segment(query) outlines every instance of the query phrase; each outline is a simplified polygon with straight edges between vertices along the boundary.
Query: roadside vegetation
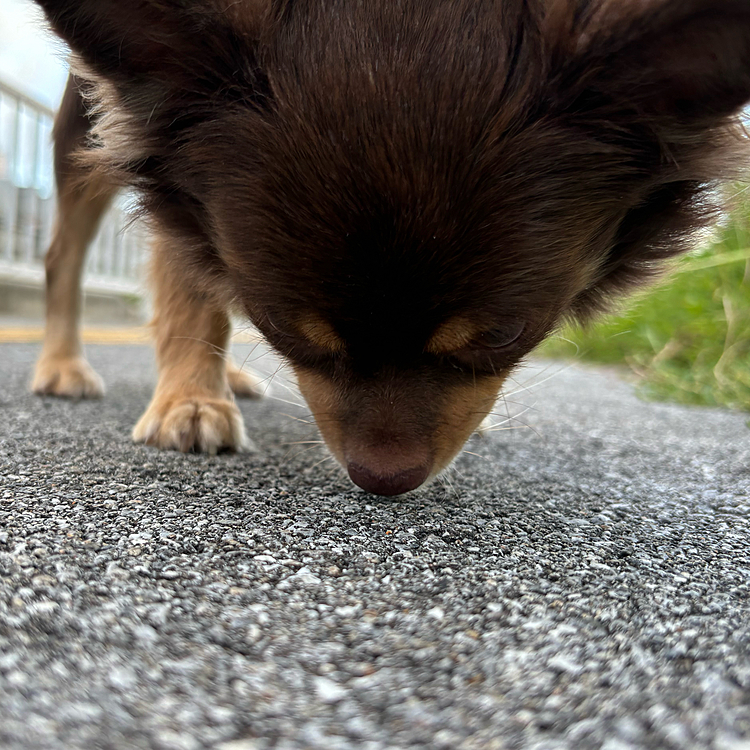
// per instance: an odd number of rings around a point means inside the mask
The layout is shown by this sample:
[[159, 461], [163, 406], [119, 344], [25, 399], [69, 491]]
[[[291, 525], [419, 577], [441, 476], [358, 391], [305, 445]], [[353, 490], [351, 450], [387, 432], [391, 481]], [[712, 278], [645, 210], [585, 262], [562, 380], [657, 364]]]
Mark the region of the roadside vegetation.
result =
[[550, 357], [582, 359], [586, 361], [627, 367], [637, 378], [641, 395], [645, 398], [674, 401], [688, 404], [717, 405], [750, 411], [750, 197], [703, 248], [679, 261], [674, 272], [657, 286], [631, 300], [627, 308], [586, 330], [569, 326], [544, 346], [540, 353]]

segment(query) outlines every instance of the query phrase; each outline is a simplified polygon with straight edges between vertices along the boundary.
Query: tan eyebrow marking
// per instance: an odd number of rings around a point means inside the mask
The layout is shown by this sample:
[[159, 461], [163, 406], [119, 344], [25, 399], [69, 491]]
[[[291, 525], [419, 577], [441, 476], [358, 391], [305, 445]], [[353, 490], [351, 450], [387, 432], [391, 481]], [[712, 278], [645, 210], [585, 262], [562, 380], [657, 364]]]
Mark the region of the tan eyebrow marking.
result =
[[430, 339], [426, 347], [426, 351], [433, 354], [444, 354], [456, 351], [467, 345], [478, 333], [476, 326], [464, 317], [459, 316], [448, 320], [440, 326]]
[[332, 326], [324, 320], [318, 316], [313, 314], [298, 322], [298, 326], [301, 333], [312, 343], [331, 352], [336, 353], [343, 351], [345, 347], [343, 340], [338, 336]]

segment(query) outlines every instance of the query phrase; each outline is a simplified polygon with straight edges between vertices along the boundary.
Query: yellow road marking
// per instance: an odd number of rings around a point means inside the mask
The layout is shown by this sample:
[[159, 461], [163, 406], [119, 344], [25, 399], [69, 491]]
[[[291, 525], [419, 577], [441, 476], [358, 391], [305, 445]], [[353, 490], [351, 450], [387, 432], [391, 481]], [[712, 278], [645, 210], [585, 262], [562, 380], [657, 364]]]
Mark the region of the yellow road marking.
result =
[[[149, 329], [145, 327], [123, 328], [101, 328], [85, 327], [82, 332], [82, 337], [85, 344], [131, 345], [148, 344], [153, 340]], [[44, 327], [20, 326], [18, 327], [0, 327], [0, 343], [41, 343], [43, 339]], [[259, 335], [251, 331], [243, 331], [232, 335], [232, 341], [238, 343], [257, 343], [260, 339]]]
[[[141, 344], [150, 342], [149, 329], [139, 327], [135, 328], [83, 328], [82, 335], [84, 343], [101, 344]], [[44, 329], [40, 327], [9, 327], [0, 329], [0, 343], [37, 343], [43, 340]]]

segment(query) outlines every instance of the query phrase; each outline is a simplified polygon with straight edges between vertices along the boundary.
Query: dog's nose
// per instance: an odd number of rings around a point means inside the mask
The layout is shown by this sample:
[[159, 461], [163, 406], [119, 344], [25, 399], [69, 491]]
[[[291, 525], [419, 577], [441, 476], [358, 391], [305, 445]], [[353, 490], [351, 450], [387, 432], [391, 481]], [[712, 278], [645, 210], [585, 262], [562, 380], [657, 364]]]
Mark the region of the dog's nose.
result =
[[428, 463], [404, 470], [400, 470], [394, 473], [380, 473], [358, 463], [350, 461], [347, 466], [348, 472], [352, 481], [367, 492], [384, 496], [392, 496], [401, 494], [417, 488], [427, 479], [431, 468]]

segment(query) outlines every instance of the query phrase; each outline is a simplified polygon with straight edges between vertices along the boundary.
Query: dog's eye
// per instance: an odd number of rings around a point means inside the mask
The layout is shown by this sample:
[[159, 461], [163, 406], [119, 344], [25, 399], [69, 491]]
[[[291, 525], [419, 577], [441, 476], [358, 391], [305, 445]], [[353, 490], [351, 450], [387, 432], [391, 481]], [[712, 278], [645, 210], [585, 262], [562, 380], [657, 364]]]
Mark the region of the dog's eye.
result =
[[524, 321], [517, 321], [493, 329], [485, 332], [474, 339], [475, 344], [474, 349], [491, 351], [505, 349], [510, 347], [518, 341], [525, 329], [526, 325]]
[[506, 364], [517, 358], [516, 347], [521, 344], [523, 334], [526, 329], [526, 323], [522, 321], [515, 321], [498, 326], [474, 337], [471, 342], [453, 354], [450, 360], [454, 367], [474, 373], [483, 372], [494, 374]]

